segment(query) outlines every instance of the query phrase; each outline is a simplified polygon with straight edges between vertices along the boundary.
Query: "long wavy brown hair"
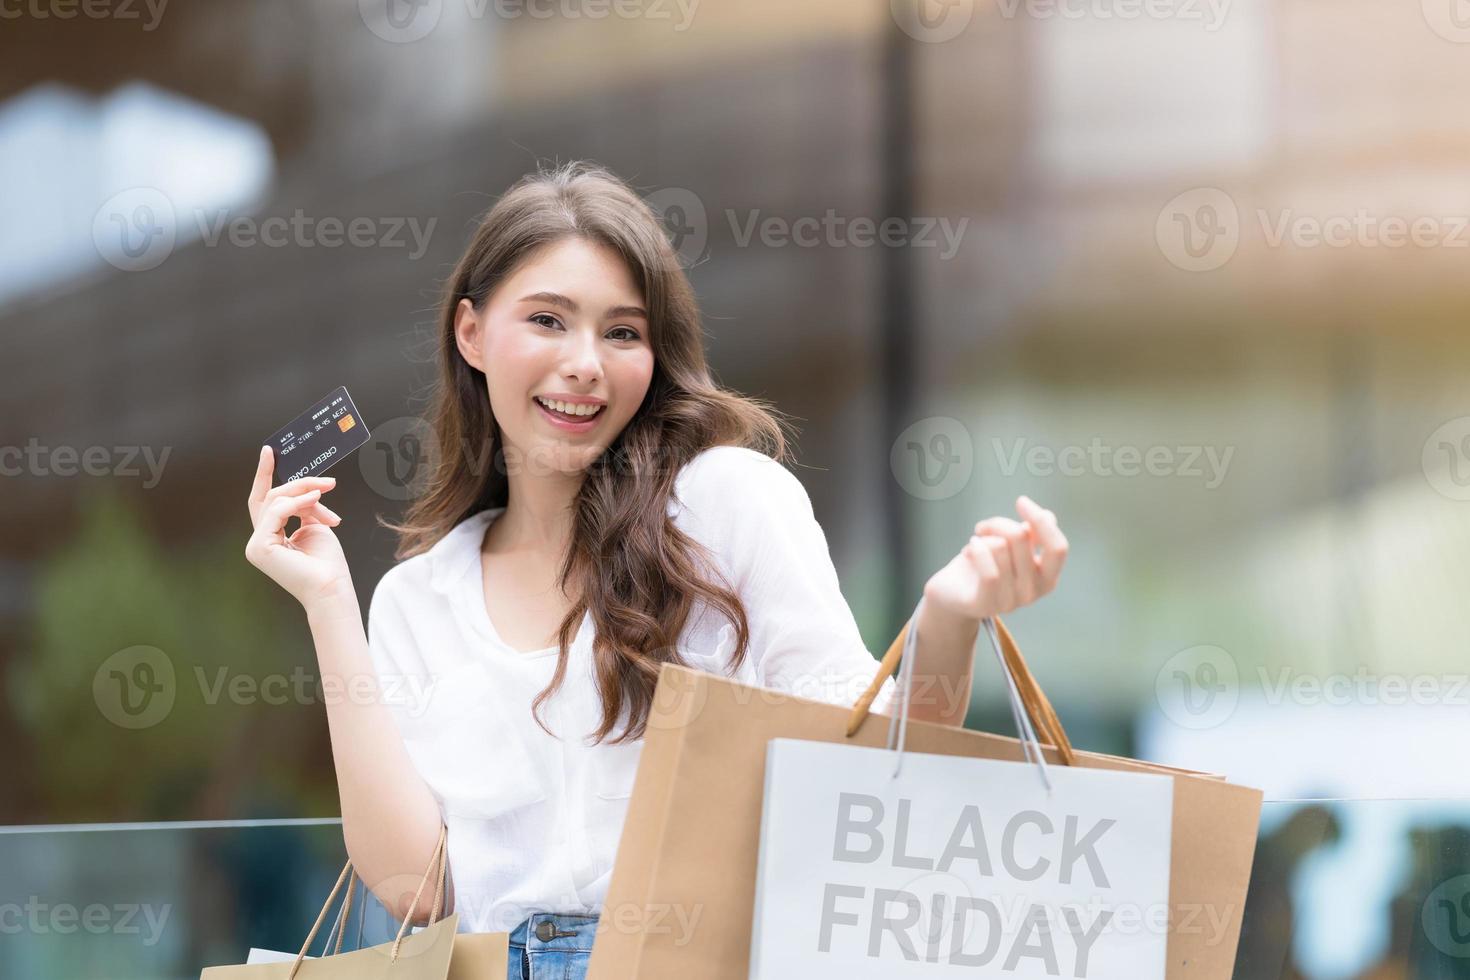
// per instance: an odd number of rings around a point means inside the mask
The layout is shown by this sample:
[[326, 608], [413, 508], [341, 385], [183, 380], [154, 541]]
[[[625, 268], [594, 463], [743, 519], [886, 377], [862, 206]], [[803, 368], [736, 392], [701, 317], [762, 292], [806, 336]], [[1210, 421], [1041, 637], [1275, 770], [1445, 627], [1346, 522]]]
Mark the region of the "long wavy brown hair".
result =
[[749, 627], [742, 601], [716, 569], [706, 548], [676, 527], [666, 510], [678, 470], [704, 449], [722, 445], [746, 446], [783, 461], [790, 457], [786, 418], [768, 403], [721, 387], [711, 377], [704, 352], [701, 316], [692, 288], [655, 212], [627, 184], [599, 165], [575, 161], [525, 175], [484, 216], [444, 292], [437, 327], [437, 374], [425, 419], [437, 446], [424, 483], [400, 524], [379, 520], [399, 535], [395, 558], [403, 559], [428, 549], [458, 523], [480, 511], [507, 504], [509, 489], [499, 428], [491, 410], [484, 373], [468, 364], [457, 349], [454, 326], [456, 307], [467, 297], [479, 311], [499, 284], [537, 249], [574, 235], [612, 248], [628, 263], [648, 310], [654, 369], [647, 396], [624, 429], [588, 469], [574, 503], [573, 534], [557, 582], [576, 602], [558, 628], [558, 659], [553, 679], [531, 704], [534, 720], [549, 733], [538, 710], [564, 683], [572, 640], [586, 612], [595, 626], [594, 661], [603, 714], [594, 739], [602, 743], [627, 713], [627, 723], [614, 744], [643, 736], [661, 663], [681, 663], [675, 646], [697, 599], [736, 627], [735, 665], [747, 654]]

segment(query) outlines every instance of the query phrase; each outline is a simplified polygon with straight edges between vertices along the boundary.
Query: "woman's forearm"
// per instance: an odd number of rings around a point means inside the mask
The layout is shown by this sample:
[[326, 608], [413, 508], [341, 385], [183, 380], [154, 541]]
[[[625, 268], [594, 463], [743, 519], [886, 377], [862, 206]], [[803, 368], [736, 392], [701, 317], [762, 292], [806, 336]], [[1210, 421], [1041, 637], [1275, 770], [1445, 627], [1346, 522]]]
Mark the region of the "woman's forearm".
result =
[[909, 700], [909, 718], [960, 727], [968, 711], [973, 675], [973, 651], [979, 628], [979, 621], [947, 612], [932, 602], [925, 602], [920, 609], [917, 624], [918, 630], [912, 687]]
[[[338, 696], [326, 698], [328, 723], [347, 850], [359, 875], [395, 918], [402, 919], [438, 842], [441, 820], [438, 803], [414, 767], [383, 698], [369, 652], [356, 595], [349, 593], [309, 607], [307, 613], [324, 685], [331, 684]], [[426, 923], [432, 896], [431, 883], [414, 917], [415, 924]]]

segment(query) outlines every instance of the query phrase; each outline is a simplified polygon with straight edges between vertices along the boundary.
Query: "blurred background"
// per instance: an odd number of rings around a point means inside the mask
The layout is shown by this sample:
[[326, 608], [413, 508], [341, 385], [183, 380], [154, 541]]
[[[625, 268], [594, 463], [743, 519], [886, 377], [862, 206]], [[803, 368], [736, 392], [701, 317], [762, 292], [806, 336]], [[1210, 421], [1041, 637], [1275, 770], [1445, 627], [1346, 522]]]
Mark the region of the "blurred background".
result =
[[[0, 976], [184, 977], [257, 946], [295, 949], [342, 858], [336, 794], [314, 656], [300, 607], [244, 561], [249, 483], [261, 442], [313, 400], [345, 383], [375, 438], [340, 468], [333, 503], [364, 611], [394, 546], [373, 516], [400, 517], [424, 452], [420, 425], [438, 292], [478, 218], [515, 179], [541, 164], [588, 157], [615, 170], [658, 208], [696, 286], [718, 378], [798, 417], [801, 476], [870, 649], [881, 656], [931, 574], [956, 552], [979, 517], [1010, 513], [1022, 492], [1056, 511], [1073, 547], [1059, 590], [1007, 619], [1079, 747], [1207, 770], [1265, 790], [1265, 808], [1237, 977], [1470, 977], [1470, 794], [1462, 754], [1469, 719], [1470, 297], [1463, 285], [1470, 256], [1470, 8], [1464, 1], [1282, 0], [253, 0], [18, 0], [0, 7], [0, 488]], [[968, 726], [1011, 733], [996, 664], [982, 649]], [[33, 906], [80, 909], [110, 908], [108, 929], [68, 931]]]

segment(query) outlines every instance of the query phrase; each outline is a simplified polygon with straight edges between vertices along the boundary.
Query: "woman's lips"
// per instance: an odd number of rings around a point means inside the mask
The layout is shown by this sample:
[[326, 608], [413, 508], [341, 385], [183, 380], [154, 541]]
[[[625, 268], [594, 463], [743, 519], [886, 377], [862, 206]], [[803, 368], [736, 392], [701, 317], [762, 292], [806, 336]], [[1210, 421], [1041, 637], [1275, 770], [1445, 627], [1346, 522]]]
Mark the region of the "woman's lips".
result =
[[606, 410], [605, 406], [593, 415], [577, 419], [562, 414], [548, 408], [537, 399], [533, 398], [533, 402], [540, 413], [549, 423], [565, 431], [577, 433], [586, 432], [596, 425]]

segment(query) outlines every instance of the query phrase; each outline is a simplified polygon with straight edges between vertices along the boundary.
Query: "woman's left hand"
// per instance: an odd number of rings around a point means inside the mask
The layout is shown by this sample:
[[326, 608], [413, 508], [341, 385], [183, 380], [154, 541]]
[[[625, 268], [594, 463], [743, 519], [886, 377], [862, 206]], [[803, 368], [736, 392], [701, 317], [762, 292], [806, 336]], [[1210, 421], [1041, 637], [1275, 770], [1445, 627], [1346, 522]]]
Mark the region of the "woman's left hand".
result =
[[924, 604], [938, 612], [976, 623], [988, 617], [1003, 614], [1030, 603], [1054, 590], [1067, 554], [1068, 544], [1052, 513], [1024, 496], [1016, 500], [1020, 522], [996, 516], [976, 523], [974, 534], [957, 556], [928, 580], [924, 590]]

